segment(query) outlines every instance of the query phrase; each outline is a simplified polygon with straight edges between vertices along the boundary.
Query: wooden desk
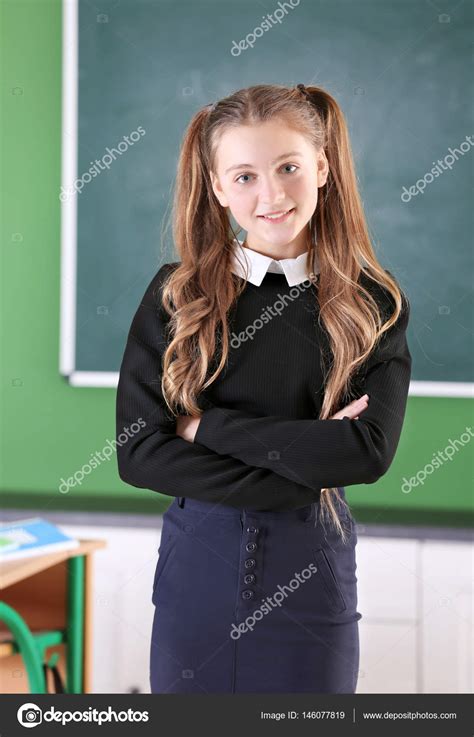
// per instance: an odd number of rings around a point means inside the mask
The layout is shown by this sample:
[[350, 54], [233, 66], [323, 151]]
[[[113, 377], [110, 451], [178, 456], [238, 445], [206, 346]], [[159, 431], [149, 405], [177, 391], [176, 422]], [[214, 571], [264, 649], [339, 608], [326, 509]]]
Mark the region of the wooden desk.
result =
[[[106, 547], [106, 540], [79, 540], [79, 546], [73, 549], [1, 563], [0, 568], [0, 580], [1, 600], [23, 618], [33, 635], [57, 631], [59, 643], [45, 648], [45, 661], [55, 652], [59, 653], [58, 668], [68, 693], [90, 693], [92, 657], [92, 555], [94, 551]], [[27, 670], [11, 632], [0, 618], [0, 693], [31, 693]]]

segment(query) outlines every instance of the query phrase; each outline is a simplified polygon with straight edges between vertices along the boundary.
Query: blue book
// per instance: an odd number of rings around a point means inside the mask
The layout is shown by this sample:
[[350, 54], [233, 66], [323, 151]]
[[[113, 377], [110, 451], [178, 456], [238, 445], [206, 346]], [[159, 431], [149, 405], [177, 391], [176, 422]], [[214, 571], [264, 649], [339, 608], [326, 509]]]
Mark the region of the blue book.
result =
[[23, 558], [79, 547], [79, 541], [63, 533], [56, 525], [42, 518], [30, 518], [0, 525], [0, 563]]

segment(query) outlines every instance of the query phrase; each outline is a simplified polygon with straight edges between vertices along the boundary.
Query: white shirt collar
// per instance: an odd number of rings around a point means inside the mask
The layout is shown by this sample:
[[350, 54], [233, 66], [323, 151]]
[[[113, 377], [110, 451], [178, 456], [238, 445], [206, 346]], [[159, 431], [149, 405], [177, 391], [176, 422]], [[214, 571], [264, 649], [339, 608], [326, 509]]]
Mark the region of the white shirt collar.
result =
[[[276, 260], [247, 247], [243, 247], [242, 243], [235, 238], [235, 250], [233, 254], [232, 272], [245, 279], [245, 271], [242, 265], [246, 259], [249, 269], [248, 281], [256, 286], [260, 286], [267, 272], [278, 273], [284, 273], [289, 286], [292, 287], [297, 285], [308, 279], [308, 251], [295, 258], [289, 258]], [[314, 274], [319, 273], [318, 268], [314, 268]]]

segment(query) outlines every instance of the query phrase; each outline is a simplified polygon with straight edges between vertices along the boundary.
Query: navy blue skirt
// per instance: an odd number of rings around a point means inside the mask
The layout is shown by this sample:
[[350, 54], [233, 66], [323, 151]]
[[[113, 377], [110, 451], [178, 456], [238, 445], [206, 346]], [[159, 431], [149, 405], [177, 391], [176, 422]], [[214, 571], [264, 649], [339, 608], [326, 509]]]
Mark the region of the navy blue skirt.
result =
[[183, 498], [175, 498], [163, 516], [163, 529], [153, 585], [152, 601], [155, 607], [150, 650], [150, 684], [152, 693], [355, 693], [359, 666], [359, 644], [355, 548], [357, 540], [353, 516], [342, 508], [340, 518], [348, 537], [344, 544], [330, 522], [321, 519], [319, 503], [284, 512], [255, 512]]

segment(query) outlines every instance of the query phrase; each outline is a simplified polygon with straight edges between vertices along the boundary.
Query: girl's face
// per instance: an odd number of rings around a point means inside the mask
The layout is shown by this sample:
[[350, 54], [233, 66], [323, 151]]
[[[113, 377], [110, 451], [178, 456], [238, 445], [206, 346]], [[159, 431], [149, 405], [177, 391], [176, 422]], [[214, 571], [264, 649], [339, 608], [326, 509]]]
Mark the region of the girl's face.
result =
[[[260, 124], [228, 129], [222, 136], [217, 149], [215, 166], [217, 171], [211, 173], [213, 190], [222, 207], [228, 207], [239, 226], [247, 232], [247, 246], [278, 258], [296, 257], [307, 250], [308, 224], [315, 210], [318, 198], [318, 188], [325, 184], [328, 172], [328, 163], [324, 151], [318, 152], [303, 135], [279, 121], [268, 121]], [[274, 213], [284, 213], [290, 211], [287, 215], [273, 220], [262, 216]]]

